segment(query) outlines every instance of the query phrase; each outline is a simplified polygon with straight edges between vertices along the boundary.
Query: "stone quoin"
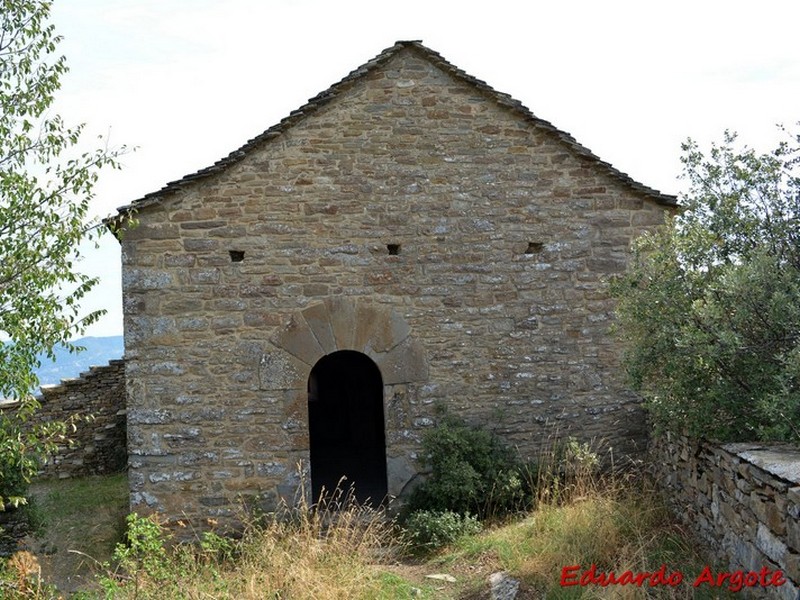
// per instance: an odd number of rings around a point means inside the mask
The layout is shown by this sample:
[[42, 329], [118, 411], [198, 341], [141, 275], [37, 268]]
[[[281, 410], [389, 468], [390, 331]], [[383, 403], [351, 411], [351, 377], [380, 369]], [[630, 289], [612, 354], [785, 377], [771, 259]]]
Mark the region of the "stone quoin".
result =
[[624, 387], [618, 348], [610, 330], [614, 305], [603, 282], [627, 267], [631, 239], [661, 223], [677, 200], [632, 180], [516, 101], [463, 72], [419, 42], [398, 42], [221, 161], [129, 204], [107, 222], [122, 244], [131, 510], [163, 513], [167, 519], [232, 519], [243, 498], [257, 499], [265, 509], [296, 494], [305, 469], [307, 490], [315, 493], [346, 475], [360, 497], [403, 496], [420, 473], [420, 436], [437, 421], [437, 406], [494, 431], [526, 457], [534, 457], [558, 434], [613, 446], [615, 457], [639, 453], [648, 437], [638, 397]]

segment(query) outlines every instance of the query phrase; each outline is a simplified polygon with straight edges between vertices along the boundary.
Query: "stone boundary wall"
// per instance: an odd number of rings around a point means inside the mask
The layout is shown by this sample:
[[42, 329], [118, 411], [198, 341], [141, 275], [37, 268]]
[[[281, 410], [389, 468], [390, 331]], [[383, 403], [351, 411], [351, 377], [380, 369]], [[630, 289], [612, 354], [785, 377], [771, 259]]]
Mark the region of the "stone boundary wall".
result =
[[[74, 416], [76, 429], [69, 434], [73, 442], [70, 446], [60, 446], [56, 455], [49, 458], [40, 475], [63, 478], [115, 472], [125, 469], [127, 464], [125, 363], [123, 359], [111, 360], [108, 365], [92, 367], [77, 378], [64, 380], [59, 384], [42, 386], [39, 398], [42, 408], [35, 413], [34, 422], [45, 423]], [[90, 415], [90, 420], [82, 418]]]
[[651, 445], [651, 463], [674, 511], [711, 549], [722, 565], [728, 565], [731, 570], [760, 571], [763, 567], [782, 570], [788, 583], [776, 588], [751, 588], [753, 596], [797, 600], [800, 588], [800, 449], [782, 444], [739, 443], [720, 445], [704, 441], [696, 442], [682, 436], [667, 435], [653, 438]]

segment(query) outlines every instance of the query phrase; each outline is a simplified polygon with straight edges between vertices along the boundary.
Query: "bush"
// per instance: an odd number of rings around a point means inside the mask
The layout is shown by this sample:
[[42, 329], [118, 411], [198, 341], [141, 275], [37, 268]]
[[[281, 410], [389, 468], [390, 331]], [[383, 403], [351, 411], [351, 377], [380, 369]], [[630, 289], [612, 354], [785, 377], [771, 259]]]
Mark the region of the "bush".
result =
[[691, 140], [684, 147], [684, 177], [690, 182], [689, 192], [680, 199], [686, 210], [658, 231], [638, 239], [634, 247], [634, 258], [627, 274], [614, 283], [612, 290], [618, 299], [618, 327], [627, 346], [625, 362], [633, 387], [641, 392], [659, 429], [671, 429], [727, 441], [800, 440], [800, 284], [800, 173], [798, 169], [799, 140], [782, 144], [769, 154], [758, 154], [749, 148], [735, 149], [735, 135], [727, 134], [722, 145], [713, 145], [707, 157]]
[[409, 510], [450, 511], [463, 515], [474, 514], [481, 518], [506, 514], [523, 508], [530, 495], [521, 472], [521, 466], [514, 454], [499, 438], [487, 431], [469, 425], [449, 415], [445, 415], [437, 426], [426, 433], [422, 441], [425, 463], [430, 469], [430, 476], [411, 493], [408, 506]]
[[172, 566], [166, 547], [170, 540], [170, 535], [160, 524], [155, 516], [147, 517], [139, 517], [135, 512], [126, 517], [127, 529], [127, 544], [117, 544], [113, 556], [118, 569], [109, 575], [101, 576], [100, 583], [108, 597], [114, 597], [125, 589], [128, 583], [132, 582], [135, 589], [134, 596], [138, 598], [143, 580], [163, 592], [171, 588], [175, 578], [171, 571]]
[[482, 529], [482, 525], [476, 517], [469, 515], [463, 515], [450, 511], [431, 511], [423, 510], [412, 513], [406, 520], [403, 529], [403, 536], [413, 552], [429, 551], [437, 549], [452, 543], [462, 537], [479, 533]]

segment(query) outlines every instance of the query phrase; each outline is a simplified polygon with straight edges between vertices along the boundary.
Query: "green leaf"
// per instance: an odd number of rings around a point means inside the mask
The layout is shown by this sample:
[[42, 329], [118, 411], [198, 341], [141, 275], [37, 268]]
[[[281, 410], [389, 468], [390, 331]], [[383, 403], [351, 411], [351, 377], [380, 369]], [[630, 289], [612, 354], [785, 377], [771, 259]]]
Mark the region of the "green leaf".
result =
[[721, 142], [705, 153], [690, 139], [683, 146], [684, 177], [689, 183], [689, 192], [682, 197], [683, 212], [656, 232], [636, 240], [630, 271], [611, 285], [618, 302], [618, 331], [625, 346], [625, 365], [632, 384], [644, 397], [657, 426], [725, 440], [800, 440], [800, 375], [796, 366], [800, 348], [800, 174], [798, 170], [800, 147], [797, 136], [762, 155], [747, 147], [738, 147], [736, 135], [726, 131]]
[[83, 238], [101, 232], [87, 217], [99, 168], [118, 167], [117, 157], [125, 148], [110, 151], [103, 148], [87, 153], [76, 150], [84, 126], [68, 127], [60, 116], [51, 111], [63, 75], [67, 70], [65, 58], [56, 54], [60, 39], [50, 21], [50, 0], [0, 0], [0, 196], [0, 340], [0, 396], [21, 401], [19, 410], [6, 410], [0, 417], [0, 507], [23, 496], [24, 485], [38, 469], [40, 457], [52, 450], [55, 439], [65, 433], [61, 428], [32, 428], [28, 423], [38, 406], [29, 393], [38, 383], [33, 371], [38, 365], [37, 355], [53, 356], [53, 348], [78, 335], [98, 317], [98, 313], [83, 314], [79, 302], [97, 281], [74, 270], [80, 258], [77, 248]]

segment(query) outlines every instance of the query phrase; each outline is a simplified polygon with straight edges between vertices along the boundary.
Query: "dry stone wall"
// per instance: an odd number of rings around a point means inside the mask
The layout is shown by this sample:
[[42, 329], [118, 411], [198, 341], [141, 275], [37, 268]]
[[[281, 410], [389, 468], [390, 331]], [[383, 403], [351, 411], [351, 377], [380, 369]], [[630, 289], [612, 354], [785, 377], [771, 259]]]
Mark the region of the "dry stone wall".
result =
[[309, 459], [307, 375], [317, 359], [333, 350], [357, 350], [383, 363], [389, 494], [401, 494], [419, 469], [421, 434], [435, 423], [437, 403], [473, 422], [493, 429], [526, 456], [534, 456], [558, 433], [613, 446], [617, 456], [642, 449], [647, 437], [638, 398], [624, 387], [617, 345], [609, 332], [614, 306], [604, 281], [627, 267], [631, 239], [663, 221], [665, 207], [588, 154], [578, 152], [550, 124], [537, 125], [491, 95], [409, 48], [340, 89], [336, 96], [247, 150], [234, 164], [166, 191], [156, 202], [144, 202], [136, 216], [139, 223], [122, 237], [132, 508], [178, 516], [223, 518], [234, 514], [241, 496], [257, 495], [268, 505], [298, 488], [297, 464]]
[[782, 570], [788, 582], [780, 587], [757, 588], [757, 596], [797, 600], [800, 588], [800, 450], [788, 445], [735, 444], [718, 445], [706, 442], [694, 442], [683, 436], [666, 435], [654, 439], [651, 448], [651, 462], [675, 512], [711, 549], [722, 564], [728, 564], [732, 570], [759, 571], [764, 567]]
[[72, 444], [60, 446], [57, 453], [49, 459], [42, 471], [42, 475], [63, 478], [116, 472], [125, 469], [127, 462], [126, 423], [125, 360], [112, 360], [108, 365], [93, 367], [78, 378], [62, 380], [61, 384], [42, 386], [40, 400], [42, 408], [35, 413], [32, 422], [43, 423], [73, 419], [75, 430], [69, 433]]

